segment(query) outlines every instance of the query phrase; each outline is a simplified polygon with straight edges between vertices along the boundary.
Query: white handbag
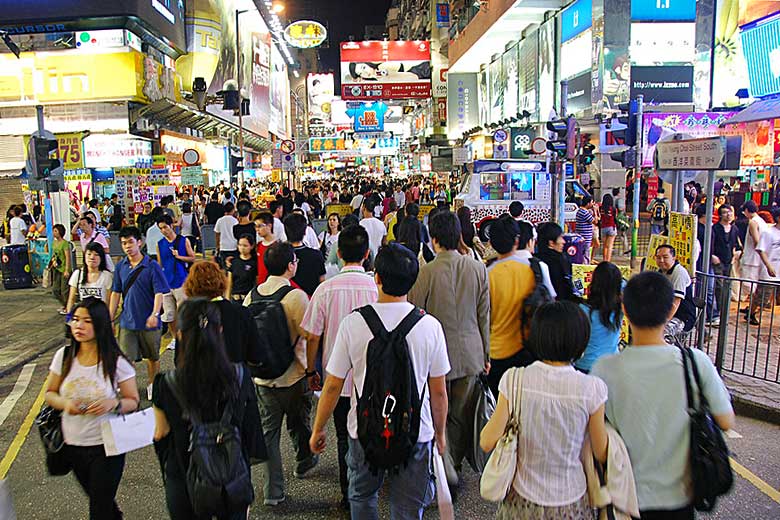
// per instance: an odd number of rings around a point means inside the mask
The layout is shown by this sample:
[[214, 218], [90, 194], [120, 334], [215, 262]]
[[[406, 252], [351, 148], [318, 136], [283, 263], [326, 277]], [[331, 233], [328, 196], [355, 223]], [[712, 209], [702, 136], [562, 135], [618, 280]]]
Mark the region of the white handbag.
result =
[[483, 498], [489, 501], [500, 502], [506, 497], [513, 482], [517, 466], [519, 436], [521, 432], [520, 415], [520, 406], [522, 386], [523, 368], [513, 368], [512, 373], [512, 381], [511, 390], [513, 399], [510, 406], [509, 417], [503, 436], [499, 440], [491, 454], [483, 471], [480, 482], [480, 493]]
[[112, 415], [101, 423], [101, 433], [106, 456], [112, 456], [125, 453], [151, 445], [153, 441], [155, 426], [155, 417], [152, 409], [148, 408], [130, 414], [122, 415]]

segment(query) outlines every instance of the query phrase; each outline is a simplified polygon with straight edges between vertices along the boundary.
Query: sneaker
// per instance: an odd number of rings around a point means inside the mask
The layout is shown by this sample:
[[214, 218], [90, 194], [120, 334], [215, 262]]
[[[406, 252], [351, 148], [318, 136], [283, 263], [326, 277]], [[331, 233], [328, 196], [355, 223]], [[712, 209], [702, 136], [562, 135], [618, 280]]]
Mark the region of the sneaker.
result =
[[150, 402], [152, 400], [153, 392], [153, 383], [150, 383], [147, 387], [147, 397]]
[[283, 496], [279, 498], [265, 498], [264, 501], [264, 505], [273, 507], [278, 505], [285, 501], [286, 498], [287, 497]]
[[63, 316], [68, 314], [67, 310], [66, 310], [63, 308], [58, 310], [59, 315], [63, 315]]
[[760, 323], [754, 314], [753, 316], [750, 316], [749, 323], [751, 325], [757, 326], [761, 324]]
[[294, 472], [294, 476], [299, 479], [303, 478], [312, 469], [317, 466], [319, 459], [319, 455], [313, 455], [310, 459], [298, 464], [298, 466]]
[[167, 350], [169, 350], [174, 351], [176, 348], [176, 340], [174, 337], [169, 343], [167, 347], [166, 346]]
[[714, 327], [718, 326], [720, 325], [720, 321], [719, 317], [716, 317], [707, 322], [707, 326]]

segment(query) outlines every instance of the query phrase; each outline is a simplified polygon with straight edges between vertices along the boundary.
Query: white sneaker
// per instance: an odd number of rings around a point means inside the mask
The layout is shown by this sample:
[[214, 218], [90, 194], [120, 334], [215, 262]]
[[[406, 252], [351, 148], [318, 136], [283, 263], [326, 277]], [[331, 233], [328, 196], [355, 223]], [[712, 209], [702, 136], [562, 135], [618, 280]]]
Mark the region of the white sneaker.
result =
[[172, 351], [176, 349], [176, 340], [174, 337], [169, 343], [167, 347], [166, 346], [167, 350], [172, 350]]
[[151, 382], [147, 387], [147, 397], [150, 402], [152, 400], [153, 392], [153, 385]]

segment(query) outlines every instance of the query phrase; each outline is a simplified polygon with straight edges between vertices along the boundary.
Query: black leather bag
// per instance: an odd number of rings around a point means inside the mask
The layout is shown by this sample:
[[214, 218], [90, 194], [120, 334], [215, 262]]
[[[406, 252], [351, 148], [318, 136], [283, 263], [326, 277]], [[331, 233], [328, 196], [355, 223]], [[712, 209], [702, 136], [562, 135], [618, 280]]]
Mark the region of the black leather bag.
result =
[[[44, 404], [36, 418], [35, 423], [38, 428], [39, 434], [46, 453], [46, 464], [48, 472], [52, 476], [60, 476], [68, 474], [72, 469], [66, 453], [64, 439], [61, 424], [62, 412], [53, 408], [47, 404]], [[70, 353], [70, 346], [66, 346], [63, 357], [63, 366], [65, 365], [64, 361]]]
[[[733, 485], [733, 474], [729, 459], [729, 453], [721, 430], [714, 420], [710, 411], [708, 402], [702, 390], [699, 374], [692, 352], [687, 348], [681, 348], [686, 388], [688, 413], [690, 418], [690, 453], [691, 475], [693, 484], [694, 506], [697, 511], [711, 512], [715, 507], [718, 497], [727, 493]], [[695, 401], [689, 370], [689, 364], [698, 393], [698, 402]]]
[[481, 449], [479, 441], [482, 430], [489, 421], [495, 410], [496, 405], [496, 401], [491, 391], [486, 377], [483, 373], [477, 376], [478, 384], [474, 387], [477, 394], [476, 400], [473, 429], [472, 433], [473, 437], [471, 449], [467, 454], [467, 461], [474, 471], [481, 474], [487, 463], [491, 452], [485, 452]]

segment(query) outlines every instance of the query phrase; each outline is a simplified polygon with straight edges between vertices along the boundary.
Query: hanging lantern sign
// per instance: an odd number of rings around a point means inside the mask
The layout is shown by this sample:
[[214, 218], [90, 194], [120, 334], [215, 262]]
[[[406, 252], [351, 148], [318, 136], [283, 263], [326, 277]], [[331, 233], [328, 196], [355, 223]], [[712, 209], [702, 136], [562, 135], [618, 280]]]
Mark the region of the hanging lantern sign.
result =
[[292, 23], [285, 28], [284, 36], [289, 45], [298, 48], [306, 49], [318, 47], [327, 39], [327, 30], [324, 25], [315, 21], [300, 20]]

